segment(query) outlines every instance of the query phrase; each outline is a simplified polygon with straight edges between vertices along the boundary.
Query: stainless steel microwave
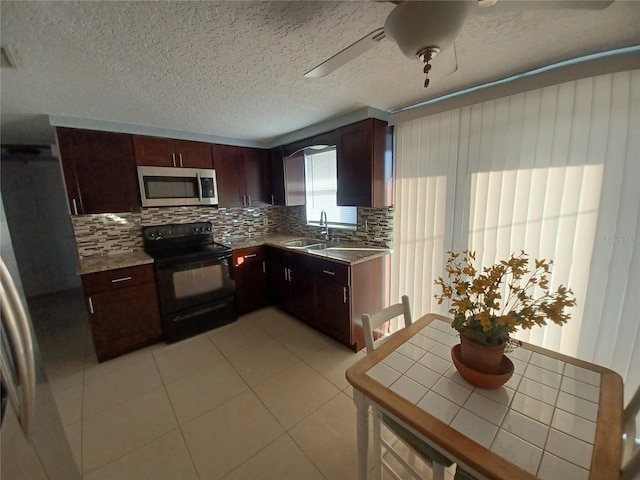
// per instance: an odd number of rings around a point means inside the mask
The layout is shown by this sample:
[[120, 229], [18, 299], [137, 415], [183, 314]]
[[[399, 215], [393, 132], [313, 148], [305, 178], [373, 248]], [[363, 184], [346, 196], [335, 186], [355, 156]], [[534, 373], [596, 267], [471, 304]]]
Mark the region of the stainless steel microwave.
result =
[[168, 167], [138, 166], [137, 168], [142, 207], [198, 205], [218, 205], [218, 196], [215, 171], [211, 169], [203, 169]]

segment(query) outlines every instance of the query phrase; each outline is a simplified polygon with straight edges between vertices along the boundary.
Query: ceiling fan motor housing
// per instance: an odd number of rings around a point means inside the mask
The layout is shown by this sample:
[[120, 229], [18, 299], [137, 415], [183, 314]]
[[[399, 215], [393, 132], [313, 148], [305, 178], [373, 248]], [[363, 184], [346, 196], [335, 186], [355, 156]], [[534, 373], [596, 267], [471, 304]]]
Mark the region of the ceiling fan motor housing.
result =
[[394, 40], [404, 55], [410, 58], [414, 58], [427, 47], [437, 47], [442, 51], [452, 44], [455, 38], [466, 21], [478, 8], [477, 0], [441, 1], [407, 1], [402, 2], [390, 13], [385, 22], [384, 31], [387, 36]]

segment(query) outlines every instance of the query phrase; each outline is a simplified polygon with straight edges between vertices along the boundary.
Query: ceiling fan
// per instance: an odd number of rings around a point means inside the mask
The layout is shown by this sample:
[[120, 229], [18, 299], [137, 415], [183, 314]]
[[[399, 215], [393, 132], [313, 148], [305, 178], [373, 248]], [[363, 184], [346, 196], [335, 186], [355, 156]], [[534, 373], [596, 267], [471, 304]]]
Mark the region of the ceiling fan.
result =
[[440, 73], [451, 73], [457, 69], [453, 45], [455, 38], [468, 19], [476, 13], [487, 12], [495, 13], [500, 12], [527, 10], [539, 8], [564, 8], [603, 9], [611, 4], [614, 0], [551, 0], [539, 1], [517, 0], [425, 0], [418, 1], [407, 0], [394, 2], [398, 4], [387, 17], [383, 27], [375, 30], [309, 71], [304, 76], [308, 78], [325, 76], [364, 53], [382, 40], [388, 37], [396, 43], [404, 55], [411, 59], [418, 58], [424, 63], [423, 71], [426, 76], [424, 87], [429, 86], [429, 74], [432, 68], [431, 61], [442, 52], [449, 56], [449, 63], [453, 65], [452, 71]]

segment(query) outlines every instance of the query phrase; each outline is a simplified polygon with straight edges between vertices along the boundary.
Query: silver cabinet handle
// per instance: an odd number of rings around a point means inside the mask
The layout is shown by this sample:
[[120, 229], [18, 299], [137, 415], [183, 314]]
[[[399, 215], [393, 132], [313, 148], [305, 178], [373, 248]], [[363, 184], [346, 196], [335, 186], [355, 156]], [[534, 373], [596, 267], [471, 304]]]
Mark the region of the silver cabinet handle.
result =
[[248, 201], [247, 199], [247, 206], [249, 206], [250, 208], [251, 204], [251, 197], [249, 194], [247, 197]]
[[181, 152], [179, 155], [179, 161], [180, 167], [183, 167], [183, 158]]
[[78, 215], [77, 203], [75, 198], [73, 199], [72, 200], [73, 208], [75, 216], [76, 215]]
[[[32, 427], [35, 408], [36, 378], [34, 348], [29, 321], [14, 282], [4, 262], [0, 258], [0, 294], [2, 319], [11, 347], [6, 353], [4, 348], [0, 350], [0, 360], [3, 372], [11, 372], [14, 364], [17, 371], [18, 381], [14, 383], [10, 374], [4, 375], [8, 391], [11, 396], [19, 418], [21, 426], [26, 438], [31, 440]], [[11, 349], [15, 355], [12, 362], [4, 355], [11, 355]]]
[[91, 297], [88, 297], [90, 312], [92, 314], [94, 314], [95, 313]]
[[288, 275], [288, 268], [284, 268], [284, 276], [286, 281], [288, 281], [289, 280]]
[[258, 255], [256, 254], [248, 254], [250, 255], [245, 255], [244, 257], [245, 259], [250, 258], [256, 257]]
[[172, 157], [173, 167], [176, 167], [176, 158], [175, 153], [172, 153]]
[[123, 277], [111, 280], [111, 283], [116, 283], [130, 280], [133, 278], [130, 276], [126, 277]]
[[335, 276], [335, 272], [326, 270], [323, 270], [322, 272], [329, 275]]
[[275, 205], [275, 201], [274, 194], [271, 194], [271, 204], [274, 205]]
[[243, 206], [247, 206], [246, 197], [244, 194], [242, 197], [242, 202]]
[[343, 303], [347, 303], [347, 286], [343, 287]]
[[267, 274], [266, 273], [266, 263], [263, 259], [262, 263], [262, 267], [263, 273]]

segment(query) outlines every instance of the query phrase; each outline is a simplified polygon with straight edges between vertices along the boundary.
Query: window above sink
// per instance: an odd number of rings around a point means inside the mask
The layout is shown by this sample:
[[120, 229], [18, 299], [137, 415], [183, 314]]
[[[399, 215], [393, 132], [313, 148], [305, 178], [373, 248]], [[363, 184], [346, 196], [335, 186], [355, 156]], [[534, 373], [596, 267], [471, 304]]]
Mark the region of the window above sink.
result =
[[314, 226], [326, 226], [321, 224], [322, 211], [326, 213], [326, 221], [329, 228], [356, 230], [357, 222], [357, 207], [337, 207], [337, 159], [335, 146], [315, 146], [304, 149], [305, 157], [305, 180], [307, 225]]

